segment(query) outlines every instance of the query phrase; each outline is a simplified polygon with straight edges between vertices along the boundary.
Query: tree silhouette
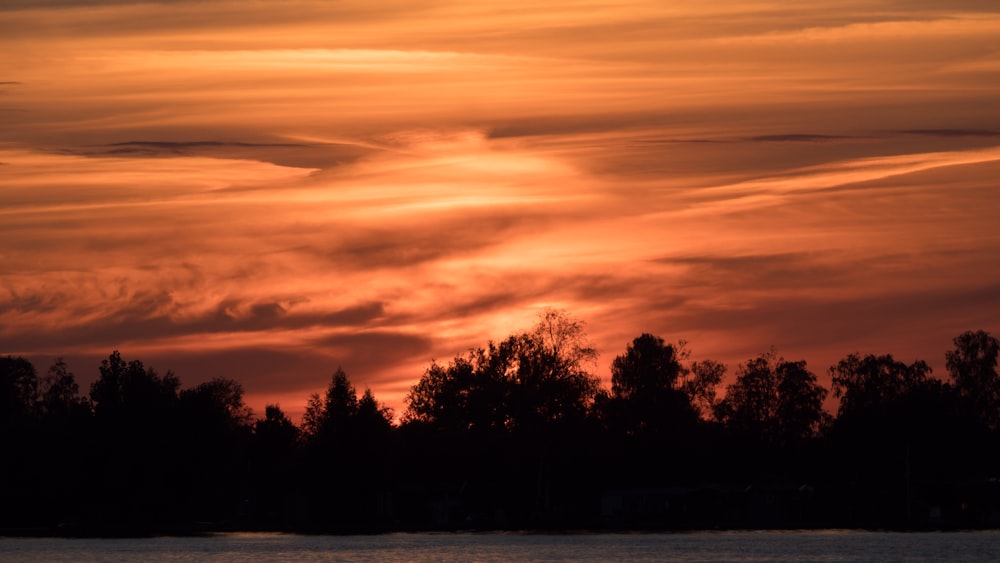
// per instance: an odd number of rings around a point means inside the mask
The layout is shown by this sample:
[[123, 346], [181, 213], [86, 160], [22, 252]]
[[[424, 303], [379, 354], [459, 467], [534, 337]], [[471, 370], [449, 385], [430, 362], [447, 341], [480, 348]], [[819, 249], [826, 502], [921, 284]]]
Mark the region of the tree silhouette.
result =
[[864, 413], [884, 413], [893, 403], [925, 382], [932, 369], [923, 361], [916, 361], [909, 365], [897, 361], [889, 354], [883, 356], [850, 354], [830, 368], [830, 372], [834, 394], [840, 401], [838, 417], [848, 417]]
[[908, 364], [896, 360], [889, 354], [879, 356], [851, 354], [830, 368], [834, 391], [841, 401], [837, 418], [832, 429], [829, 455], [844, 480], [850, 479], [853, 488], [845, 492], [845, 500], [856, 507], [853, 525], [882, 525], [907, 526], [920, 521], [916, 508], [918, 504], [945, 505], [958, 503], [953, 496], [962, 494], [955, 487], [960, 480], [969, 478], [968, 469], [980, 463], [974, 460], [986, 445], [968, 413], [962, 407], [955, 388], [930, 376], [931, 368], [921, 359]]
[[996, 429], [1000, 420], [1000, 377], [997, 372], [998, 352], [1000, 348], [1000, 342], [986, 331], [966, 331], [953, 339], [955, 348], [946, 352], [946, 366], [953, 381], [960, 394], [971, 406], [982, 422], [992, 429]]
[[679, 379], [687, 370], [682, 366], [677, 349], [671, 344], [665, 344], [663, 339], [644, 332], [627, 346], [626, 352], [613, 360], [611, 368], [612, 378], [612, 396], [626, 400], [635, 400], [660, 394], [665, 390], [674, 390]]
[[344, 371], [338, 368], [333, 374], [324, 396], [313, 394], [310, 398], [303, 420], [306, 471], [302, 483], [310, 493], [310, 514], [315, 521], [325, 527], [342, 530], [367, 529], [384, 516], [376, 502], [387, 478], [387, 452], [389, 432], [392, 428], [392, 412], [377, 401], [369, 389], [359, 402], [355, 388]]
[[265, 408], [265, 417], [254, 422], [254, 433], [258, 441], [267, 445], [267, 449], [282, 452], [290, 450], [296, 442], [299, 430], [281, 409], [278, 404], [268, 404]]
[[255, 421], [251, 445], [251, 461], [249, 472], [253, 486], [255, 520], [272, 529], [281, 529], [293, 524], [286, 517], [284, 505], [289, 499], [293, 499], [299, 482], [304, 478], [298, 466], [301, 462], [298, 453], [299, 430], [277, 404], [268, 404], [265, 408], [265, 418]]
[[776, 350], [772, 349], [738, 367], [736, 382], [727, 387], [726, 395], [716, 408], [716, 417], [730, 429], [767, 442], [780, 443], [799, 441], [812, 436], [819, 430], [824, 419], [822, 404], [827, 393], [826, 389], [819, 386], [815, 375], [807, 369], [805, 361], [788, 361], [778, 356]]
[[180, 401], [189, 413], [189, 417], [197, 420], [200, 427], [213, 427], [226, 430], [233, 430], [248, 426], [253, 418], [252, 410], [244, 403], [242, 384], [234, 380], [220, 377], [216, 377], [191, 389], [180, 391]]
[[84, 416], [90, 412], [90, 406], [87, 400], [79, 396], [79, 387], [75, 379], [75, 375], [69, 371], [67, 364], [60, 357], [49, 369], [46, 375], [42, 378], [39, 390], [41, 411], [47, 416], [54, 417], [77, 417]]
[[[448, 366], [443, 366], [435, 361], [427, 368], [418, 382], [413, 386], [405, 399], [406, 407], [403, 417], [403, 423], [420, 423], [443, 427], [457, 427], [465, 424], [469, 414], [467, 398], [472, 392], [475, 368], [472, 363], [474, 358], [466, 359], [457, 355]], [[473, 357], [473, 351], [468, 354]]]
[[681, 389], [687, 395], [692, 406], [701, 417], [709, 417], [713, 415], [715, 407], [718, 402], [716, 395], [716, 389], [721, 382], [727, 369], [726, 365], [712, 360], [693, 361], [687, 373], [682, 377]]
[[174, 463], [177, 473], [183, 480], [178, 486], [185, 498], [185, 517], [211, 521], [231, 517], [242, 509], [238, 507], [241, 498], [240, 481], [232, 479], [246, 463], [252, 416], [250, 409], [244, 404], [242, 384], [232, 379], [217, 377], [180, 392], [175, 425], [175, 429], [168, 430], [169, 435], [176, 436], [176, 448], [184, 453], [182, 460]]
[[358, 401], [356, 415], [358, 427], [370, 433], [385, 433], [392, 429], [393, 410], [377, 401], [373, 393], [370, 389], [366, 389], [362, 396]]
[[88, 464], [83, 463], [88, 457], [94, 440], [91, 409], [88, 401], [79, 395], [79, 388], [74, 375], [62, 359], [58, 359], [39, 380], [38, 407], [39, 426], [32, 461], [37, 464], [34, 470], [37, 479], [44, 484], [35, 494], [35, 502], [45, 507], [45, 515], [49, 518], [58, 518], [64, 521], [80, 518], [80, 507], [76, 499], [88, 482]]
[[[534, 482], [533, 518], [551, 518], [553, 499], [568, 498], [579, 485], [577, 479], [587, 475], [578, 464], [567, 463], [585, 447], [577, 441], [585, 436], [589, 412], [600, 386], [600, 380], [588, 370], [597, 357], [597, 352], [588, 343], [582, 322], [561, 311], [547, 309], [540, 314], [538, 322], [532, 329], [509, 337], [505, 344], [513, 350], [514, 364], [510, 381], [508, 426], [513, 434], [514, 446], [522, 457], [521, 468], [522, 494], [530, 490], [528, 484]], [[533, 463], [537, 466], [535, 472], [526, 471]]]
[[342, 369], [338, 368], [333, 374], [326, 392], [321, 398], [318, 394], [311, 395], [303, 420], [303, 432], [309, 439], [325, 440], [339, 434], [344, 434], [349, 431], [358, 410], [358, 399], [357, 394], [347, 375]]
[[306, 407], [303, 417], [301, 430], [304, 437], [308, 439], [315, 439], [320, 433], [324, 426], [325, 406], [322, 397], [317, 393], [311, 393], [308, 399]]
[[509, 396], [515, 363], [514, 342], [509, 339], [499, 344], [490, 341], [486, 348], [471, 350], [464, 356], [457, 356], [446, 366], [433, 361], [405, 399], [407, 408], [403, 416], [403, 423], [422, 423], [443, 429], [476, 431], [489, 429], [504, 430], [510, 420]]
[[625, 353], [616, 357], [611, 364], [612, 384], [610, 398], [604, 408], [611, 427], [621, 426], [628, 435], [643, 432], [660, 433], [671, 429], [678, 431], [690, 428], [696, 421], [698, 414], [692, 404], [688, 392], [699, 393], [698, 386], [708, 384], [704, 379], [685, 379], [692, 372], [681, 363], [688, 358], [683, 342], [677, 346], [665, 344], [662, 338], [644, 332], [627, 346]]
[[[3, 460], [0, 466], [0, 522], [4, 526], [21, 525], [25, 522], [36, 524], [37, 512], [33, 483], [40, 468], [33, 465], [38, 459], [39, 439], [36, 412], [38, 381], [36, 369], [28, 360], [20, 357], [5, 356], [0, 358], [0, 450]], [[21, 518], [20, 522], [13, 518]]]
[[[433, 362], [406, 398], [407, 409], [403, 417], [405, 431], [424, 437], [429, 429], [434, 432], [425, 442], [433, 449], [432, 459], [439, 459], [438, 471], [424, 477], [444, 490], [465, 490], [465, 499], [490, 512], [501, 506], [529, 506], [536, 517], [549, 512], [552, 498], [572, 490], [575, 477], [584, 473], [579, 465], [573, 468], [564, 465], [585, 447], [590, 410], [599, 389], [599, 379], [588, 370], [597, 353], [587, 342], [582, 323], [557, 310], [545, 310], [532, 328], [462, 355], [445, 365]], [[480, 479], [473, 481], [463, 467], [479, 468]]]
[[150, 419], [175, 406], [178, 399], [179, 381], [175, 375], [169, 371], [162, 377], [152, 368], [146, 368], [140, 360], [125, 361], [116, 349], [100, 366], [100, 377], [91, 385], [90, 396], [96, 414], [99, 418], [107, 416], [115, 417], [122, 416], [132, 419]]
[[587, 343], [583, 323], [559, 311], [548, 309], [541, 314], [537, 323], [531, 330], [509, 337], [507, 344], [513, 351], [515, 363], [510, 395], [511, 426], [521, 429], [541, 428], [553, 422], [581, 419], [585, 417], [600, 385], [599, 379], [588, 372], [588, 365], [597, 358], [597, 351]]
[[174, 510], [188, 499], [198, 497], [191, 485], [195, 483], [197, 470], [189, 462], [183, 438], [189, 435], [185, 430], [179, 407], [179, 379], [169, 370], [163, 377], [139, 360], [125, 361], [116, 349], [99, 367], [100, 377], [91, 384], [90, 395], [94, 410], [94, 438], [88, 461], [95, 476], [95, 498], [100, 500], [95, 509], [98, 519], [114, 525], [155, 525], [181, 516]]
[[5, 356], [0, 359], [0, 420], [10, 424], [24, 421], [33, 415], [37, 405], [39, 383], [36, 368], [27, 360], [20, 357]]
[[541, 428], [552, 422], [583, 419], [599, 388], [599, 379], [589, 373], [587, 366], [598, 354], [587, 344], [582, 324], [559, 311], [545, 310], [533, 329], [512, 335], [498, 343], [490, 341], [486, 348], [473, 350], [464, 356], [458, 356], [445, 367], [434, 361], [406, 398], [407, 409], [403, 417], [404, 422], [418, 422], [456, 429], [490, 428], [523, 429]]
[[996, 470], [1000, 465], [1000, 383], [997, 372], [1000, 343], [983, 330], [959, 334], [945, 355], [950, 382], [934, 379], [926, 362], [902, 363], [889, 356], [850, 354], [828, 369], [840, 406], [833, 422], [822, 406], [827, 393], [804, 361], [787, 361], [772, 349], [741, 364], [721, 401], [715, 393], [727, 367], [711, 360], [692, 362], [684, 341], [669, 343], [647, 332], [637, 337], [611, 362], [611, 384], [603, 389], [591, 371], [597, 354], [587, 342], [582, 323], [562, 312], [546, 309], [532, 327], [428, 367], [410, 391], [400, 426], [369, 388], [360, 394], [342, 369], [334, 371], [324, 391], [310, 396], [301, 431], [277, 405], [269, 404], [255, 420], [238, 381], [219, 376], [187, 389], [170, 371], [162, 376], [138, 360], [126, 361], [116, 350], [102, 362], [87, 401], [66, 363], [59, 359], [41, 376], [26, 358], [0, 356], [0, 529], [74, 535], [184, 533], [226, 530], [276, 530], [323, 533], [439, 529], [646, 529], [790, 527], [957, 528], [996, 527], [1000, 501]]

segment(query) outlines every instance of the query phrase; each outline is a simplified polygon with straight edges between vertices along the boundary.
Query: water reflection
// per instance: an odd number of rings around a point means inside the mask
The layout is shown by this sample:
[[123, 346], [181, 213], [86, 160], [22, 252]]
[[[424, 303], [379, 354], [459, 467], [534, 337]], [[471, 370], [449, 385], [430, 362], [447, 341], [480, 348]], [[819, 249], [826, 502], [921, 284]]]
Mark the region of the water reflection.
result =
[[140, 539], [80, 539], [12, 538], [0, 539], [0, 560], [5, 561], [293, 561], [411, 561], [416, 562], [479, 561], [502, 562], [547, 561], [681, 561], [685, 562], [732, 561], [776, 562], [803, 561], [828, 562], [905, 561], [924, 562], [947, 561], [1000, 561], [1000, 532], [920, 533], [889, 533], [830, 530], [805, 532], [718, 532], [662, 534], [565, 534], [559, 535], [504, 533], [482, 534], [394, 534], [370, 536], [309, 536], [247, 533], [214, 535], [209, 537], [171, 537]]

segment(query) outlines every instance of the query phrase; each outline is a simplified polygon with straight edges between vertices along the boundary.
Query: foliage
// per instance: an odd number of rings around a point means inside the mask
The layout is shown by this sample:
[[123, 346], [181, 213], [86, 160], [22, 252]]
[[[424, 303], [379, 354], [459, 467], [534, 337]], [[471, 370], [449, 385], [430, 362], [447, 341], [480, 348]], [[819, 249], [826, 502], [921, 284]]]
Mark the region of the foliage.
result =
[[201, 420], [202, 424], [208, 424], [222, 428], [231, 429], [245, 427], [251, 424], [253, 417], [251, 409], [245, 404], [243, 399], [244, 391], [240, 383], [231, 379], [216, 377], [191, 389], [181, 391], [180, 396], [181, 403], [189, 409], [192, 415]]
[[946, 366], [953, 381], [960, 394], [969, 402], [978, 417], [991, 428], [997, 428], [1000, 423], [1000, 377], [997, 372], [998, 352], [1000, 352], [1000, 341], [985, 331], [980, 330], [966, 332], [954, 338], [954, 349], [946, 352]]
[[70, 372], [67, 365], [60, 357], [49, 369], [47, 373], [40, 382], [40, 408], [43, 413], [55, 416], [68, 416], [89, 414], [90, 406], [86, 399], [79, 396], [79, 386], [76, 382], [74, 373]]
[[97, 416], [123, 416], [136, 419], [147, 419], [173, 407], [177, 402], [180, 383], [176, 376], [169, 370], [162, 378], [153, 368], [146, 368], [140, 360], [125, 361], [116, 349], [100, 366], [100, 378], [91, 385], [90, 398]]
[[698, 409], [692, 405], [692, 394], [707, 393], [711, 383], [702, 377], [706, 372], [700, 371], [692, 377], [692, 370], [683, 364], [690, 357], [683, 341], [676, 345], [666, 344], [662, 338], [644, 332], [627, 346], [625, 353], [616, 357], [611, 364], [611, 393], [602, 408], [608, 425], [629, 435], [640, 433], [660, 434], [666, 432], [678, 432], [691, 427], [698, 419]]
[[32, 364], [23, 358], [8, 356], [0, 358], [0, 418], [11, 421], [29, 416], [34, 408], [38, 391], [38, 381], [37, 372]]
[[895, 360], [891, 355], [874, 356], [870, 354], [862, 357], [857, 354], [850, 354], [830, 368], [830, 373], [834, 394], [840, 401], [838, 416], [843, 417], [868, 412], [883, 412], [895, 402], [923, 384], [931, 372], [931, 368], [923, 361], [916, 361], [909, 365]]
[[952, 383], [932, 379], [926, 362], [901, 363], [889, 356], [848, 354], [828, 371], [841, 406], [832, 424], [822, 406], [827, 393], [804, 361], [786, 361], [772, 349], [739, 365], [721, 400], [715, 398], [726, 366], [710, 360], [692, 362], [684, 341], [673, 344], [645, 332], [612, 360], [610, 388], [602, 388], [590, 370], [596, 357], [579, 322], [560, 312], [546, 311], [532, 328], [458, 356], [445, 365], [433, 361], [409, 395], [401, 427], [369, 388], [360, 394], [342, 369], [334, 371], [324, 392], [311, 395], [300, 430], [277, 405], [267, 405], [261, 419], [254, 419], [238, 381], [220, 376], [186, 389], [170, 371], [164, 377], [137, 360], [125, 361], [116, 350], [102, 363], [87, 402], [66, 363], [58, 359], [42, 377], [23, 357], [0, 357], [0, 441], [5, 457], [0, 469], [0, 528], [56, 529], [58, 533], [137, 533], [253, 529], [317, 532], [363, 532], [405, 529], [567, 529], [793, 526], [922, 528], [938, 506], [941, 522], [954, 527], [992, 526], [1000, 509], [1000, 490], [992, 478], [1000, 464], [996, 423], [997, 341], [983, 330], [957, 336], [945, 357]]
[[727, 387], [725, 398], [717, 405], [715, 411], [717, 419], [731, 429], [767, 442], [785, 443], [801, 441], [815, 435], [820, 429], [824, 421], [824, 413], [822, 407], [827, 391], [818, 384], [815, 374], [808, 370], [805, 361], [788, 361], [777, 355], [777, 351], [773, 348], [739, 366], [735, 383]]
[[727, 369], [726, 365], [712, 360], [693, 361], [686, 375], [682, 378], [681, 389], [688, 397], [692, 407], [702, 417], [711, 416], [718, 401], [716, 394], [716, 389], [721, 382]]
[[296, 440], [299, 430], [281, 409], [278, 404], [267, 404], [265, 410], [265, 418], [254, 421], [254, 433], [259, 439], [278, 444], [293, 444]]
[[39, 377], [34, 366], [24, 358], [7, 356], [0, 359], [0, 417], [19, 420], [23, 423], [31, 419], [50, 417], [77, 417], [89, 414], [90, 406], [86, 399], [80, 397], [74, 374], [69, 371], [65, 362], [60, 358], [52, 365], [44, 376]]
[[441, 428], [470, 430], [483, 429], [505, 429], [510, 418], [509, 405], [509, 395], [514, 359], [512, 342], [508, 340], [500, 344], [489, 342], [486, 348], [471, 350], [464, 356], [457, 356], [446, 366], [433, 361], [405, 399], [407, 408], [403, 415], [403, 423], [423, 423]]
[[612, 396], [623, 400], [636, 400], [644, 397], [655, 396], [664, 390], [676, 388], [678, 380], [689, 371], [681, 363], [683, 353], [670, 344], [665, 344], [663, 339], [650, 334], [644, 333], [627, 346], [625, 354], [617, 356], [611, 364], [612, 382]]
[[370, 390], [366, 390], [361, 402], [357, 396], [357, 392], [344, 371], [338, 368], [333, 374], [325, 395], [311, 394], [303, 419], [302, 433], [308, 441], [319, 442], [334, 440], [339, 436], [345, 436], [361, 428], [366, 430], [377, 429], [387, 430], [392, 426], [392, 410], [377, 402]]
[[469, 430], [490, 428], [507, 430], [540, 428], [552, 423], [584, 418], [599, 388], [599, 380], [588, 371], [588, 366], [598, 355], [586, 340], [583, 324], [558, 311], [546, 310], [540, 316], [538, 323], [530, 330], [512, 335], [498, 343], [490, 341], [486, 348], [472, 350], [463, 356], [457, 356], [445, 367], [434, 361], [406, 398], [407, 409], [403, 417], [405, 423], [421, 423], [444, 428]]
[[515, 365], [510, 386], [510, 426], [525, 429], [539, 428], [554, 422], [583, 419], [599, 387], [599, 379], [588, 371], [588, 367], [597, 357], [597, 352], [586, 340], [583, 323], [570, 317], [565, 313], [549, 309], [543, 312], [532, 330], [509, 337], [508, 345], [513, 351]]

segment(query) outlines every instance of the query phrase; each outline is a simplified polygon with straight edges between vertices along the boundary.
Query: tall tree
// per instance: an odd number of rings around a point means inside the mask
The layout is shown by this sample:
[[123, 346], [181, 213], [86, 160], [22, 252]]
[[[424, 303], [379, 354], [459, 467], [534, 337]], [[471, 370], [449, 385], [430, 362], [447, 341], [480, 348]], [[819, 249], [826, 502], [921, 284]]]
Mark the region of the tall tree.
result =
[[486, 348], [470, 351], [466, 356], [458, 356], [445, 367], [434, 361], [406, 398], [407, 408], [402, 419], [407, 422], [423, 422], [454, 429], [490, 428], [521, 429], [540, 428], [550, 423], [584, 418], [599, 388], [599, 379], [591, 374], [588, 368], [598, 353], [587, 343], [583, 323], [560, 311], [546, 310], [540, 315], [538, 323], [529, 330], [512, 335], [498, 343], [490, 341]]
[[181, 466], [192, 466], [184, 437], [184, 421], [179, 405], [179, 379], [170, 371], [162, 376], [139, 360], [125, 361], [117, 350], [99, 365], [100, 377], [91, 384], [90, 397], [94, 408], [95, 438], [89, 461], [99, 479], [94, 493], [107, 501], [108, 510], [101, 517], [117, 524], [149, 523], [178, 515], [174, 511], [183, 501], [187, 482], [195, 482], [194, 470], [184, 471]]
[[510, 337], [507, 342], [514, 351], [516, 366], [511, 384], [511, 415], [513, 426], [523, 429], [537, 428], [554, 422], [583, 419], [599, 387], [599, 379], [590, 373], [589, 367], [597, 358], [597, 351], [588, 343], [584, 330], [584, 324], [561, 311], [547, 309], [540, 314], [539, 321], [531, 330]]
[[303, 480], [302, 474], [298, 472], [298, 429], [277, 404], [267, 404], [264, 418], [255, 420], [250, 452], [251, 456], [250, 472], [254, 501], [255, 519], [277, 529], [291, 524], [287, 519], [286, 499], [293, 498], [296, 485]]
[[776, 411], [778, 434], [785, 443], [804, 440], [813, 436], [827, 424], [829, 416], [823, 409], [823, 403], [827, 395], [828, 391], [817, 383], [817, 376], [808, 369], [805, 360], [779, 362], [777, 369], [777, 392], [779, 398]]
[[611, 364], [612, 382], [612, 395], [617, 398], [631, 400], [657, 396], [667, 390], [674, 390], [679, 379], [688, 371], [681, 363], [681, 358], [677, 348], [671, 344], [665, 344], [663, 339], [647, 333], [643, 333], [628, 345], [625, 353], [616, 357]]
[[997, 372], [998, 356], [1000, 349], [1000, 342], [986, 331], [978, 330], [965, 332], [953, 339], [954, 349], [946, 352], [946, 366], [953, 381], [961, 396], [972, 406], [974, 411], [981, 421], [992, 429], [996, 429], [1000, 423], [1000, 377]]
[[840, 409], [831, 434], [830, 459], [840, 472], [851, 479], [852, 489], [845, 492], [849, 502], [858, 508], [860, 524], [869, 526], [872, 521], [909, 525], [922, 522], [913, 520], [915, 504], [922, 498], [941, 504], [952, 502], [943, 491], [954, 485], [942, 486], [944, 482], [955, 483], [980, 470], [982, 458], [991, 447], [981, 440], [983, 430], [963, 406], [954, 387], [930, 376], [931, 368], [920, 359], [909, 364], [894, 359], [892, 355], [866, 355], [850, 354], [830, 368], [835, 396], [840, 397]]
[[682, 379], [681, 388], [687, 396], [692, 406], [700, 417], [711, 417], [718, 402], [716, 391], [724, 376], [727, 369], [726, 365], [713, 360], [692, 361], [688, 373]]
[[11, 423], [29, 418], [35, 411], [38, 398], [38, 391], [39, 383], [36, 369], [29, 361], [21, 357], [4, 356], [0, 358], [0, 421]]
[[278, 404], [268, 404], [265, 408], [265, 417], [254, 422], [254, 433], [256, 442], [266, 450], [287, 453], [295, 444], [298, 433], [298, 429], [282, 410]]
[[324, 395], [313, 394], [310, 398], [303, 419], [302, 431], [306, 440], [322, 447], [327, 447], [333, 444], [360, 439], [387, 431], [392, 425], [393, 415], [392, 410], [377, 401], [373, 393], [367, 388], [360, 401], [355, 388], [344, 371], [339, 367], [331, 377], [330, 383]]
[[840, 399], [838, 418], [868, 413], [881, 415], [897, 401], [923, 384], [931, 372], [931, 368], [923, 361], [918, 360], [909, 365], [896, 360], [889, 354], [883, 356], [850, 354], [830, 368], [834, 396]]
[[358, 408], [358, 399], [356, 391], [344, 370], [339, 367], [332, 375], [326, 393], [321, 397], [317, 394], [311, 395], [303, 420], [303, 432], [307, 437], [323, 439], [334, 435], [348, 432], [352, 418], [356, 415]]
[[79, 396], [79, 388], [73, 373], [69, 371], [67, 364], [60, 357], [49, 369], [46, 375], [41, 379], [39, 392], [42, 411], [48, 416], [54, 416], [69, 417], [89, 414], [90, 406], [88, 400]]
[[513, 342], [509, 340], [498, 344], [491, 341], [486, 348], [471, 350], [464, 356], [457, 356], [445, 366], [433, 361], [416, 385], [412, 387], [405, 400], [407, 407], [402, 417], [405, 423], [424, 423], [440, 429], [465, 430], [505, 429], [509, 421], [509, 397], [515, 360]]
[[376, 500], [386, 483], [389, 429], [391, 429], [391, 411], [380, 404], [368, 389], [360, 401], [355, 388], [344, 371], [339, 368], [334, 372], [323, 396], [315, 394], [310, 398], [303, 421], [305, 468], [303, 489], [308, 489], [311, 496], [309, 503], [315, 519], [325, 525], [345, 529], [356, 529], [374, 525], [384, 514], [378, 509]]
[[251, 432], [252, 412], [243, 399], [244, 393], [242, 385], [233, 379], [217, 377], [180, 392], [178, 408], [178, 421], [179, 449], [184, 452], [184, 457], [176, 463], [179, 474], [188, 478], [182, 489], [186, 497], [185, 510], [193, 517], [209, 520], [218, 519], [227, 516], [223, 511], [239, 505], [242, 497], [240, 482], [233, 479], [234, 475], [240, 475], [246, 465]]
[[173, 408], [177, 402], [180, 383], [176, 376], [169, 370], [162, 378], [154, 369], [148, 368], [139, 360], [125, 361], [116, 349], [100, 366], [100, 377], [91, 385], [90, 396], [97, 416], [124, 416], [143, 420], [154, 418], [164, 411]]
[[777, 355], [777, 351], [773, 348], [739, 366], [736, 381], [727, 387], [726, 396], [716, 407], [716, 417], [728, 427], [734, 430], [769, 442], [784, 443], [798, 441], [815, 435], [819, 430], [824, 419], [822, 404], [828, 392], [817, 383], [816, 376], [808, 370], [805, 361], [788, 361]]
[[374, 394], [370, 389], [366, 389], [362, 396], [358, 401], [358, 406], [356, 411], [357, 425], [361, 430], [367, 433], [385, 433], [392, 429], [393, 410], [376, 400]]
[[192, 389], [183, 390], [180, 394], [181, 403], [187, 408], [188, 415], [196, 419], [201, 426], [209, 425], [220, 429], [231, 430], [247, 427], [251, 424], [253, 417], [252, 411], [244, 402], [244, 391], [242, 385], [237, 381], [231, 379], [216, 377], [211, 380], [200, 384]]
[[[611, 396], [604, 408], [608, 426], [619, 426], [629, 435], [641, 432], [660, 433], [671, 429], [680, 431], [694, 424], [698, 415], [687, 392], [697, 392], [696, 385], [705, 383], [688, 377], [692, 371], [681, 363], [689, 357], [682, 341], [679, 345], [666, 344], [662, 338], [644, 332], [627, 346], [625, 353], [616, 357], [611, 364], [612, 381]], [[690, 383], [690, 390], [684, 387]]]
[[[458, 357], [446, 366], [433, 363], [407, 397], [407, 410], [403, 418], [409, 429], [419, 432], [430, 428], [447, 431], [434, 433], [430, 443], [441, 446], [434, 455], [439, 461], [438, 471], [423, 480], [445, 479], [444, 483], [453, 483], [457, 477], [481, 493], [480, 501], [492, 510], [509, 502], [510, 497], [534, 492], [533, 502], [524, 498], [525, 504], [533, 504], [535, 514], [547, 514], [552, 496], [571, 493], [575, 486], [572, 480], [584, 474], [580, 463], [568, 468], [564, 462], [583, 450], [578, 444], [586, 441], [583, 429], [589, 421], [587, 416], [599, 389], [599, 379], [588, 370], [598, 354], [587, 342], [583, 323], [560, 311], [548, 309], [543, 312], [534, 327]], [[489, 484], [469, 479], [465, 468], [482, 467], [482, 475], [492, 475]], [[489, 489], [497, 490], [503, 481], [507, 495], [484, 493]], [[503, 464], [507, 464], [510, 471], [502, 472]]]

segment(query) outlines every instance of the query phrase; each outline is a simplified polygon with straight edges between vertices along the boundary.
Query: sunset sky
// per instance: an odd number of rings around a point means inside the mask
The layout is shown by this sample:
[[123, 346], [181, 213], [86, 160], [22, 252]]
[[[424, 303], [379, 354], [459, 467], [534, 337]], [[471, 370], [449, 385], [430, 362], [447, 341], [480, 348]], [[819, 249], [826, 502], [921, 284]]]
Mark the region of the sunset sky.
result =
[[337, 367], [400, 412], [404, 395], [429, 364], [530, 326], [544, 306], [564, 309], [583, 322], [601, 356], [594, 371], [607, 379], [609, 362], [642, 332], [688, 341], [694, 357], [736, 364], [774, 345], [788, 359], [804, 359], [828, 386], [827, 367], [850, 352], [892, 354], [903, 361], [925, 359], [944, 377], [943, 355], [954, 336], [971, 328], [1000, 333], [1000, 7], [996, 0], [641, 1], [258, 1], [0, 0], [0, 354], [24, 355], [42, 371], [61, 355], [87, 391], [101, 359], [115, 349], [193, 385], [217, 375], [240, 380], [258, 413], [268, 401], [300, 414], [310, 393], [323, 390]]

